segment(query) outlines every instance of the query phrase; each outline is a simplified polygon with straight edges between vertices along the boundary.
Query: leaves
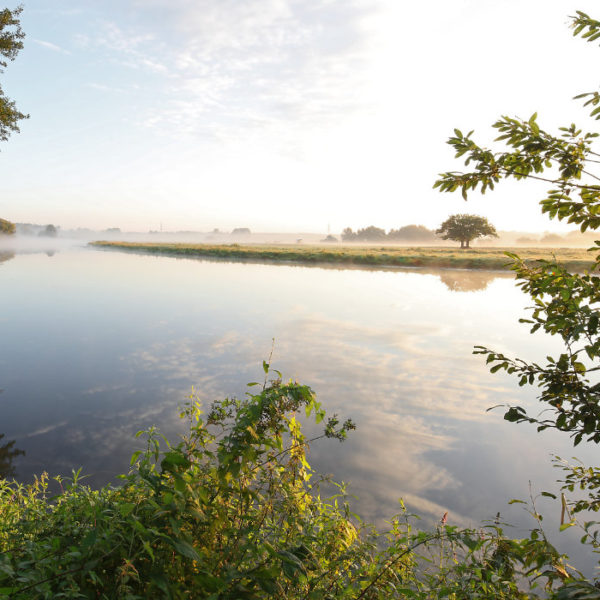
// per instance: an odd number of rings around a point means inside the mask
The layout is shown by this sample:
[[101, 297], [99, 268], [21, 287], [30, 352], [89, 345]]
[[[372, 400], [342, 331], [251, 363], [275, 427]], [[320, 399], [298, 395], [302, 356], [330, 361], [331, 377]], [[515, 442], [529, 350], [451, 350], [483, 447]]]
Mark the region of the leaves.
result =
[[[25, 36], [20, 27], [20, 23], [19, 18], [22, 11], [22, 7], [11, 10], [7, 8], [0, 10], [0, 58], [0, 74], [7, 65], [9, 61], [14, 60], [19, 52], [23, 47], [22, 41]], [[1, 86], [0, 89], [0, 141], [6, 141], [12, 132], [19, 132], [18, 121], [28, 118], [28, 115], [24, 114], [17, 110], [15, 103], [3, 94]]]
[[[404, 511], [392, 519], [392, 533], [380, 533], [352, 517], [342, 485], [334, 498], [321, 498], [306, 457], [307, 441], [295, 416], [303, 406], [303, 412], [325, 422], [324, 436], [342, 440], [355, 425], [334, 416], [328, 418], [309, 387], [276, 379], [243, 400], [229, 398], [216, 402], [206, 412], [193, 400], [180, 411], [191, 428], [178, 444], [164, 439], [153, 427], [145, 433], [147, 449], [134, 454], [131, 471], [123, 477], [123, 486], [95, 491], [82, 485], [78, 479], [50, 504], [46, 493], [47, 475], [28, 487], [0, 480], [0, 593], [21, 600], [42, 594], [46, 597], [167, 598], [285, 598], [289, 600], [335, 598], [439, 598], [439, 589], [458, 596], [519, 598], [519, 586], [528, 579], [532, 564], [554, 564], [544, 540], [509, 540], [498, 527], [468, 531], [445, 525], [428, 532], [413, 530], [411, 519]], [[428, 553], [443, 557], [439, 565], [427, 561]]]

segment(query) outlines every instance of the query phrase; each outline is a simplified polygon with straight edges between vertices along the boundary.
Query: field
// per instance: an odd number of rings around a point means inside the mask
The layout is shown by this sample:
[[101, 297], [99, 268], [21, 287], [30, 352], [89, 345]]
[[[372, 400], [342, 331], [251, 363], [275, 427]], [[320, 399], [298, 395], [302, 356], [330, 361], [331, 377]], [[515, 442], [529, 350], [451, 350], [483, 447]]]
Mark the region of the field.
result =
[[444, 247], [410, 247], [342, 245], [328, 246], [304, 245], [241, 245], [237, 244], [221, 245], [174, 243], [150, 243], [97, 241], [90, 244], [95, 247], [173, 256], [219, 258], [231, 260], [264, 261], [338, 265], [358, 265], [382, 267], [427, 267], [504, 270], [510, 267], [509, 260], [504, 252], [513, 252], [529, 262], [556, 257], [557, 261], [573, 271], [582, 271], [592, 267], [595, 254], [584, 249], [566, 248], [474, 248], [467, 250]]

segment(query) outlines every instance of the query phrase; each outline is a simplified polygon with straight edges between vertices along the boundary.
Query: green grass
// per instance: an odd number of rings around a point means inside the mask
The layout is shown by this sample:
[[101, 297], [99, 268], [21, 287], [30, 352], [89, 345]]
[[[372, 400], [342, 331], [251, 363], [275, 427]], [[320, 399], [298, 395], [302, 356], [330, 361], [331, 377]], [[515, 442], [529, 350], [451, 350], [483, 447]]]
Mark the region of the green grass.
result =
[[298, 263], [398, 267], [429, 267], [502, 270], [509, 268], [509, 260], [503, 252], [509, 251], [515, 253], [530, 263], [540, 259], [552, 260], [553, 256], [568, 269], [574, 271], [582, 271], [592, 267], [594, 254], [584, 249], [564, 248], [557, 249], [535, 248], [475, 248], [467, 250], [444, 247], [345, 246], [326, 246], [306, 245], [290, 246], [258, 245], [241, 245], [235, 244], [225, 245], [170, 243], [150, 243], [97, 241], [90, 244], [95, 247], [132, 251], [172, 256], [220, 258], [234, 260], [290, 262]]

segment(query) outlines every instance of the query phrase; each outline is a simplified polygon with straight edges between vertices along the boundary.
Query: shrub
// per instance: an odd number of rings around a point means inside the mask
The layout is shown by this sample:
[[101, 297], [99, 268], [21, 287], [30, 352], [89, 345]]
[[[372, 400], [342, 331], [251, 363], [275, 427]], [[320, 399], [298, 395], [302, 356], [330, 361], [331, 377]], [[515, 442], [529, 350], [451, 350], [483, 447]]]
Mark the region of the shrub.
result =
[[325, 425], [321, 437], [343, 440], [354, 425], [334, 417], [328, 419], [309, 387], [278, 379], [264, 384], [260, 392], [243, 400], [228, 399], [213, 404], [205, 415], [198, 401], [192, 397], [180, 415], [189, 422], [188, 433], [173, 446], [154, 429], [138, 434], [146, 436], [147, 450], [133, 454], [132, 468], [119, 487], [108, 487], [95, 491], [81, 484], [78, 473], [68, 482], [57, 478], [64, 490], [57, 496], [49, 496], [48, 476], [44, 474], [29, 486], [0, 480], [0, 598], [104, 598], [320, 599], [429, 598], [434, 597], [523, 598], [522, 586], [531, 595], [536, 583], [531, 580], [543, 570], [550, 587], [566, 573], [559, 556], [543, 539], [512, 540], [505, 538], [497, 524], [475, 531], [459, 530], [446, 524], [446, 516], [431, 533], [414, 531], [405, 512], [391, 518], [389, 532], [379, 533], [352, 516], [343, 493], [326, 500], [319, 495], [319, 480], [305, 459], [309, 441], [303, 436], [297, 414], [301, 410]]

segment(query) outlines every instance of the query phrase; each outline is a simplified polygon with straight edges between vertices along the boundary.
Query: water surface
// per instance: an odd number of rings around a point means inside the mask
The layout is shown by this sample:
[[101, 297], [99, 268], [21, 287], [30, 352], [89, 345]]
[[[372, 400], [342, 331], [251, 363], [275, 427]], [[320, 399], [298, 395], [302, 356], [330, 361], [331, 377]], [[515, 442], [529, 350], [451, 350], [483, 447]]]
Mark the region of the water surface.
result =
[[[176, 409], [193, 390], [206, 401], [245, 393], [245, 383], [262, 379], [262, 360], [268, 357], [274, 340], [273, 366], [285, 375], [310, 385], [328, 410], [356, 420], [358, 428], [344, 444], [328, 441], [312, 446], [310, 458], [316, 468], [348, 483], [350, 491], [358, 497], [355, 507], [366, 519], [380, 523], [395, 512], [402, 496], [410, 508], [433, 522], [448, 509], [451, 524], [473, 525], [498, 513], [521, 525], [532, 523], [506, 504], [511, 497], [527, 498], [530, 479], [534, 490], [555, 488], [556, 470], [550, 466], [550, 452], [569, 457], [574, 453], [567, 438], [553, 433], [536, 434], [534, 428], [506, 423], [500, 411], [485, 412], [495, 404], [532, 403], [536, 390], [518, 387], [515, 380], [503, 374], [490, 375], [481, 357], [471, 355], [474, 344], [482, 344], [511, 355], [537, 360], [561, 349], [557, 339], [529, 335], [526, 326], [516, 323], [528, 302], [509, 274], [495, 272], [342, 269], [238, 263], [141, 255], [81, 248], [58, 252], [4, 255], [0, 260], [0, 389], [0, 466], [9, 462], [20, 480], [30, 480], [34, 473], [66, 474], [81, 466], [93, 485], [101, 485], [127, 469], [136, 431], [154, 424], [173, 437], [181, 428]], [[582, 447], [576, 455], [594, 464], [593, 449]], [[542, 503], [550, 512], [549, 527], [555, 526], [559, 508]]]

